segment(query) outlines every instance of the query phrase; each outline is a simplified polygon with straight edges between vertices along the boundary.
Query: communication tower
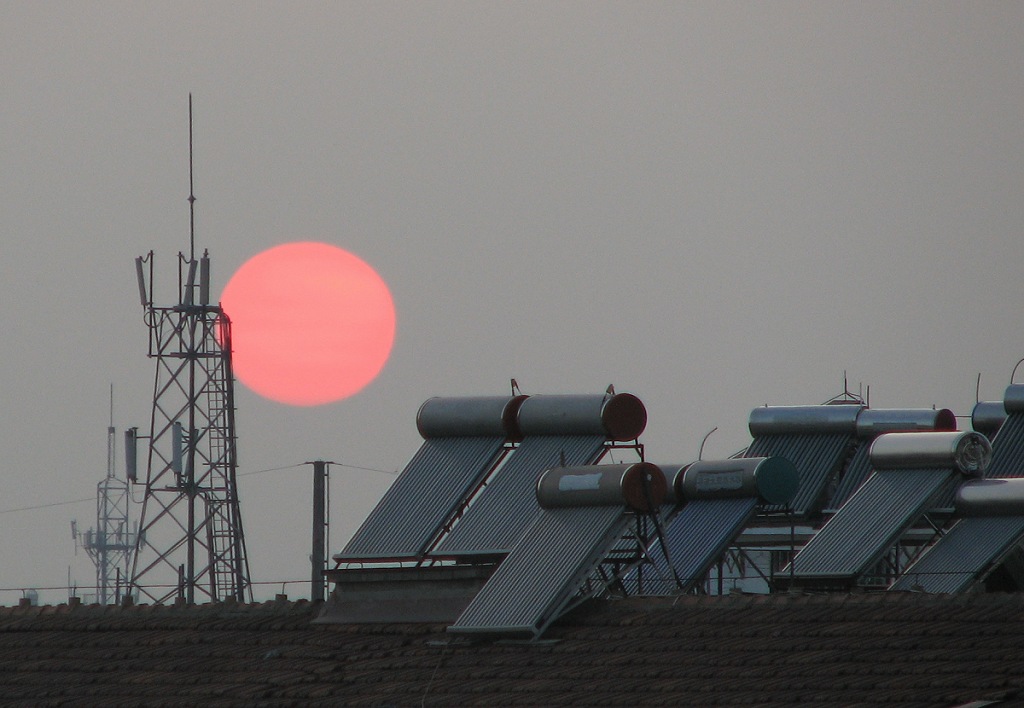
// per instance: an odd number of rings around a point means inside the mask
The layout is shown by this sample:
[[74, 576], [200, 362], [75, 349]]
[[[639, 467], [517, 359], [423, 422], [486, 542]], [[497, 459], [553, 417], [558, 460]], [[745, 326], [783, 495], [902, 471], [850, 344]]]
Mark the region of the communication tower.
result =
[[127, 582], [129, 566], [137, 541], [138, 534], [129, 530], [129, 511], [130, 499], [128, 482], [115, 476], [115, 429], [113, 425], [113, 391], [111, 386], [110, 423], [108, 427], [106, 476], [97, 486], [97, 517], [96, 528], [82, 532], [78, 530], [76, 521], [72, 521], [72, 533], [76, 542], [81, 544], [96, 567], [96, 599], [99, 604], [108, 604], [112, 601], [119, 602], [121, 589]]
[[[236, 444], [230, 320], [219, 305], [210, 303], [210, 259], [207, 251], [198, 259], [195, 255], [195, 202], [192, 167], [192, 101], [189, 97], [190, 242], [188, 255], [178, 253], [178, 302], [170, 306], [156, 306], [153, 297], [153, 252], [135, 259], [140, 297], [149, 334], [149, 355], [156, 365], [144, 495], [131, 579], [132, 589], [141, 597], [160, 604], [176, 596], [189, 603], [226, 600], [251, 601], [251, 589], [236, 480]], [[134, 458], [135, 435], [128, 431], [129, 477], [136, 481]]]

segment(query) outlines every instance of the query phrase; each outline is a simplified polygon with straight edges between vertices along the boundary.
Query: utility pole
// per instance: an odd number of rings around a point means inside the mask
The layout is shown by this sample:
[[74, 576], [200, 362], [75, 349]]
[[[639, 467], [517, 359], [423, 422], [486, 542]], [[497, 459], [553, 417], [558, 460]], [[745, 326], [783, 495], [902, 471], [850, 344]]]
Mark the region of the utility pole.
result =
[[310, 463], [313, 467], [312, 528], [311, 571], [311, 582], [310, 601], [324, 601], [326, 584], [325, 573], [327, 566], [326, 551], [329, 534], [329, 466], [331, 462], [318, 460]]

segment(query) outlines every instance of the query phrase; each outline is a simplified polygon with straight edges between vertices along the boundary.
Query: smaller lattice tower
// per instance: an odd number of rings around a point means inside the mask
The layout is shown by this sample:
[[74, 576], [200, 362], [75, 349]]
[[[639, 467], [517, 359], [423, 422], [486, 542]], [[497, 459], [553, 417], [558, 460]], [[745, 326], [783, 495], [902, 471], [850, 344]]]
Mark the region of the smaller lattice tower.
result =
[[230, 320], [219, 305], [210, 303], [210, 261], [208, 253], [195, 257], [195, 199], [192, 187], [192, 101], [189, 97], [190, 238], [189, 253], [178, 255], [178, 302], [169, 306], [156, 306], [153, 296], [153, 253], [136, 259], [140, 297], [149, 334], [149, 353], [156, 365], [145, 487], [130, 585], [140, 599], [160, 604], [175, 597], [189, 603], [226, 600], [251, 601], [251, 590], [236, 480], [236, 444]]
[[111, 389], [110, 418], [107, 442], [107, 470], [105, 478], [97, 484], [97, 504], [96, 527], [83, 532], [78, 530], [76, 521], [72, 521], [72, 531], [75, 541], [85, 549], [96, 568], [96, 601], [101, 604], [119, 602], [121, 590], [127, 583], [131, 560], [137, 540], [137, 533], [129, 529], [129, 512], [130, 500], [128, 480], [118, 478], [115, 469], [115, 429], [113, 425], [113, 386]]

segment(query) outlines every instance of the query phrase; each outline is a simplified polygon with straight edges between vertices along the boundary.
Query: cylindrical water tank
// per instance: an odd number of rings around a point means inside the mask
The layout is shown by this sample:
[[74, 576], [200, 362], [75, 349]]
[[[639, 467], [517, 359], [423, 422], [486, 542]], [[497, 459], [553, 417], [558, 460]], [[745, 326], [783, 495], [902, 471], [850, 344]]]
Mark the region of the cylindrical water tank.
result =
[[984, 435], [971, 431], [951, 432], [886, 433], [875, 439], [869, 451], [871, 465], [877, 470], [911, 468], [956, 469], [967, 475], [980, 476], [991, 461], [992, 451], [991, 445]]
[[681, 503], [682, 499], [677, 492], [681, 484], [681, 477], [692, 463], [686, 463], [684, 464], [658, 464], [666, 480], [667, 490], [665, 501], [666, 504], [676, 504]]
[[446, 397], [430, 398], [422, 404], [417, 414], [417, 429], [424, 439], [443, 437], [504, 436], [511, 440], [521, 439], [516, 422], [516, 414], [527, 395], [514, 396]]
[[891, 432], [946, 431], [957, 431], [957, 422], [955, 414], [950, 409], [874, 409], [866, 408], [861, 410], [856, 420], [857, 435], [861, 437], [875, 437], [881, 434]]
[[1012, 478], [1010, 479], [992, 479], [972, 480], [963, 484], [957, 492], [955, 505], [958, 513], [964, 516], [989, 516], [1024, 515], [1024, 478]]
[[971, 420], [973, 430], [993, 439], [1007, 417], [1007, 413], [1003, 401], [983, 401], [976, 403], [972, 411]]
[[784, 457], [775, 456], [764, 458], [742, 458], [696, 462], [690, 465], [675, 479], [677, 496], [688, 500], [739, 497], [758, 497], [769, 504], [785, 504], [794, 498], [799, 488], [799, 475], [794, 465]]
[[536, 395], [523, 402], [518, 414], [519, 429], [524, 436], [535, 435], [603, 435], [612, 440], [627, 441], [636, 439], [644, 430], [647, 420], [646, 410], [642, 402], [631, 393], [594, 395]]
[[1004, 408], [1007, 413], [1020, 412], [1024, 411], [1024, 384], [1012, 384], [1005, 390], [1004, 397]]
[[624, 505], [636, 511], [647, 512], [655, 510], [664, 502], [667, 491], [667, 484], [661, 470], [654, 464], [642, 462], [633, 464], [597, 465], [553, 468], [545, 471], [538, 481], [536, 491], [538, 502], [545, 508]]
[[843, 404], [839, 405], [794, 406], [768, 406], [752, 409], [748, 426], [752, 437], [773, 434], [836, 433], [855, 434], [857, 417], [864, 406], [857, 404]]

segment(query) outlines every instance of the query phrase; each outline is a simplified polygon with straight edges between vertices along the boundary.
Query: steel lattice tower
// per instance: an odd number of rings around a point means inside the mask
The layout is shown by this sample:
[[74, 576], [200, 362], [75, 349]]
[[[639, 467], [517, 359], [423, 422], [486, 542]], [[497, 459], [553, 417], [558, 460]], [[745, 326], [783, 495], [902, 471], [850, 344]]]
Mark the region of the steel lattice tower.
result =
[[76, 541], [80, 541], [96, 568], [96, 602], [107, 605], [112, 599], [119, 600], [120, 587], [128, 581], [128, 566], [137, 542], [137, 534], [129, 529], [129, 508], [130, 500], [128, 482], [115, 476], [115, 429], [113, 425], [113, 393], [111, 387], [111, 420], [108, 429], [107, 452], [107, 475], [97, 486], [97, 527], [84, 532], [78, 532], [76, 522], [72, 521], [72, 531]]
[[136, 259], [141, 299], [149, 332], [149, 355], [156, 365], [145, 490], [131, 580], [132, 588], [141, 597], [160, 604], [177, 595], [189, 603], [230, 599], [251, 600], [251, 589], [236, 480], [236, 445], [230, 320], [219, 305], [209, 305], [209, 255], [194, 257], [194, 196], [192, 192], [191, 100], [190, 96], [190, 213], [192, 224], [189, 255], [178, 254], [178, 304], [166, 307], [155, 306], [152, 297], [153, 253]]

